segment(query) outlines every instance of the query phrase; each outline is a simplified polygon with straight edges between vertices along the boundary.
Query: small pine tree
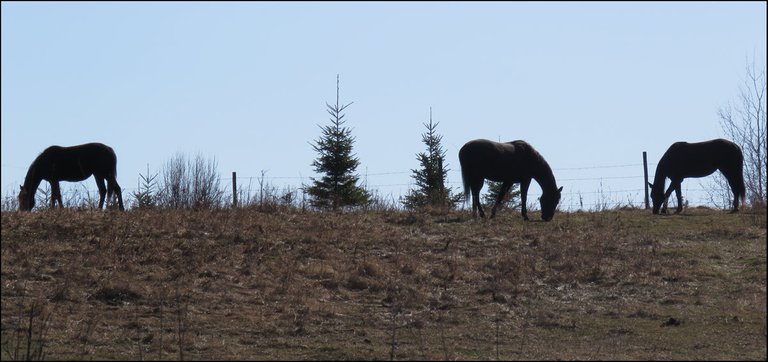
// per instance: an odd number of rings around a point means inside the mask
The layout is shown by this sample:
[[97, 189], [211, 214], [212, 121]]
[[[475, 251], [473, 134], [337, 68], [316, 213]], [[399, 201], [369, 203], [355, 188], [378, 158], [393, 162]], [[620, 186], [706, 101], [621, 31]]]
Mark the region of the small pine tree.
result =
[[[504, 197], [500, 206], [502, 208], [510, 208], [512, 209], [520, 206], [520, 197], [519, 184], [515, 183], [511, 187], [509, 191]], [[503, 183], [501, 182], [487, 181], [488, 189], [487, 193], [483, 197], [484, 204], [488, 207], [493, 207], [495, 204], [502, 187]]]
[[428, 124], [424, 122], [427, 132], [422, 134], [422, 140], [427, 147], [427, 151], [416, 154], [421, 165], [421, 169], [412, 169], [413, 175], [417, 188], [409, 191], [408, 195], [405, 196], [402, 202], [407, 209], [414, 209], [429, 205], [439, 207], [451, 207], [461, 199], [461, 195], [453, 195], [450, 189], [446, 188], [445, 181], [449, 170], [444, 163], [446, 153], [441, 144], [442, 136], [437, 134], [436, 130], [438, 123], [433, 123], [432, 116], [432, 111], [430, 107], [430, 119]]
[[339, 78], [337, 74], [337, 92], [335, 105], [326, 104], [332, 125], [321, 127], [322, 135], [313, 146], [314, 150], [320, 155], [312, 164], [316, 172], [326, 174], [319, 180], [312, 178], [313, 184], [307, 191], [311, 198], [310, 202], [313, 207], [336, 210], [345, 206], [357, 206], [367, 204], [370, 196], [364, 188], [357, 186], [359, 176], [354, 173], [360, 161], [352, 154], [354, 139], [351, 134], [351, 129], [343, 126], [345, 122], [343, 112], [351, 103], [341, 106], [339, 102]]
[[158, 174], [150, 175], [149, 165], [147, 165], [147, 176], [139, 174], [140, 182], [138, 189], [133, 194], [136, 201], [135, 207], [139, 209], [151, 209], [157, 207], [157, 180]]

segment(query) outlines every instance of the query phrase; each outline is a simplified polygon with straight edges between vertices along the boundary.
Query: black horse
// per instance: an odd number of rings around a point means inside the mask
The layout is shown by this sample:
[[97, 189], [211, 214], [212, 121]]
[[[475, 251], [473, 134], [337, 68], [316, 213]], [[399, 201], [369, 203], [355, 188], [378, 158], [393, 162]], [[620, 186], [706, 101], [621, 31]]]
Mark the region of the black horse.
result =
[[[738, 212], [739, 198], [744, 202], [745, 194], [745, 187], [743, 175], [743, 156], [740, 147], [731, 141], [723, 139], [716, 139], [708, 141], [695, 143], [677, 142], [671, 145], [661, 158], [657, 166], [653, 183], [649, 183], [651, 190], [651, 197], [653, 205], [653, 214], [658, 214], [661, 208], [661, 213], [666, 213], [666, 202], [674, 189], [678, 201], [676, 213], [681, 213], [682, 207], [681, 184], [684, 178], [696, 178], [708, 176], [716, 171], [720, 170], [728, 182], [734, 195], [732, 212]], [[666, 178], [670, 179], [671, 183], [669, 188], [664, 192]]]
[[474, 217], [478, 209], [481, 217], [485, 216], [479, 197], [485, 179], [503, 183], [497, 200], [492, 210], [491, 218], [493, 218], [504, 196], [515, 182], [520, 184], [522, 207], [522, 215], [524, 220], [528, 220], [526, 207], [527, 193], [532, 179], [536, 180], [543, 192], [540, 201], [543, 220], [548, 221], [553, 218], [556, 206], [560, 200], [562, 187], [557, 188], [556, 181], [551, 168], [541, 155], [530, 145], [524, 141], [518, 140], [506, 143], [500, 143], [488, 140], [479, 139], [467, 142], [460, 150], [459, 154], [465, 197], [465, 201], [469, 199], [470, 188], [472, 193], [472, 207]]
[[[20, 211], [30, 211], [35, 206], [35, 194], [41, 181], [45, 180], [50, 183], [52, 192], [51, 207], [55, 207], [57, 201], [63, 209], [63, 204], [59, 186], [59, 181], [66, 181], [73, 182], [82, 181], [94, 174], [100, 196], [99, 209], [103, 207], [106, 194], [110, 199], [116, 194], [120, 210], [124, 210], [121, 189], [116, 180], [116, 155], [112, 148], [100, 143], [89, 143], [70, 147], [52, 146], [45, 149], [33, 162], [29, 168], [20, 192], [18, 196]], [[103, 184], [106, 178], [107, 187]]]

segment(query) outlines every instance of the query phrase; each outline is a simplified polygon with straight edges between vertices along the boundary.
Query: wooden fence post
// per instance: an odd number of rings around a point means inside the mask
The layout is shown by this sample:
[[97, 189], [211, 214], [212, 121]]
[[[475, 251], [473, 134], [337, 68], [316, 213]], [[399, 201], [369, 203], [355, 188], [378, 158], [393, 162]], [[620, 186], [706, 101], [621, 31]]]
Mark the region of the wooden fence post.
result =
[[643, 150], [643, 157], [644, 177], [644, 181], [643, 186], [645, 197], [645, 208], [646, 210], [650, 208], [649, 203], [648, 179], [647, 157], [647, 152]]
[[232, 179], [233, 199], [233, 208], [237, 208], [237, 193], [236, 176], [236, 172], [233, 171], [232, 174]]

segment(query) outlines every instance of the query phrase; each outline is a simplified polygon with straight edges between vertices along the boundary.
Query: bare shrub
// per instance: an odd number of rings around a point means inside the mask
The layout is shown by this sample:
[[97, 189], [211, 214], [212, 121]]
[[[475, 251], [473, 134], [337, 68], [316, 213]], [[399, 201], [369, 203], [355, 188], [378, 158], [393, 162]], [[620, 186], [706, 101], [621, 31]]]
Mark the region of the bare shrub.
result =
[[[768, 125], [766, 119], [766, 77], [764, 68], [760, 71], [756, 70], [754, 62], [746, 64], [746, 76], [743, 83], [739, 87], [738, 98], [734, 106], [729, 102], [727, 106], [721, 107], [718, 111], [721, 126], [726, 136], [741, 147], [744, 158], [744, 178], [747, 202], [755, 208], [764, 208], [766, 204], [768, 178], [766, 174], [768, 163], [766, 132]], [[730, 205], [730, 188], [722, 175], [718, 172], [708, 190], [710, 201], [726, 208]]]
[[260, 176], [255, 178], [258, 185], [253, 185], [254, 177], [247, 178], [249, 181], [246, 187], [238, 187], [237, 193], [238, 205], [242, 207], [256, 209], [261, 212], [272, 212], [293, 210], [300, 207], [303, 208], [304, 202], [302, 199], [305, 193], [301, 187], [295, 187], [290, 185], [286, 185], [280, 188], [273, 183], [269, 181], [266, 175], [266, 171], [262, 170]]
[[[10, 192], [5, 194], [0, 205], [0, 210], [4, 212], [9, 211], [14, 211], [19, 209], [18, 196], [12, 192]], [[19, 191], [16, 189], [11, 189], [14, 190]]]
[[161, 172], [162, 178], [157, 197], [157, 205], [162, 208], [179, 209], [214, 209], [222, 206], [224, 193], [221, 186], [221, 182], [217, 172], [217, 163], [215, 159], [206, 160], [200, 153], [193, 159], [187, 160], [183, 154], [177, 154], [166, 163]]
[[46, 334], [50, 328], [50, 324], [51, 312], [46, 310], [45, 306], [41, 301], [34, 300], [27, 311], [23, 308], [19, 309], [18, 317], [13, 321], [12, 330], [9, 334], [3, 333], [3, 340], [2, 347], [6, 357], [10, 360], [16, 361], [23, 360], [27, 361], [44, 360], [45, 354]]

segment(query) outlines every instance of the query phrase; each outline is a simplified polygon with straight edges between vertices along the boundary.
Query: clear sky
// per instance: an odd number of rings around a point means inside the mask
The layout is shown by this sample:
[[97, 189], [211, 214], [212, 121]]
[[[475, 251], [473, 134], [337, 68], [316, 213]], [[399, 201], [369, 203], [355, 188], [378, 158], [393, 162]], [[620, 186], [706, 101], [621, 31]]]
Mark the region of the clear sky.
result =
[[[648, 151], [650, 177], [661, 154], [675, 141], [701, 141], [723, 136], [716, 110], [736, 98], [751, 58], [761, 70], [766, 64], [766, 2], [564, 2], [505, 3], [493, 2], [168, 2], [2, 2], [2, 196], [15, 195], [31, 161], [51, 144], [66, 146], [96, 141], [112, 145], [118, 156], [118, 180], [127, 194], [133, 191], [148, 165], [153, 173], [177, 153], [215, 158], [225, 185], [235, 170], [242, 186], [265, 171], [269, 182], [276, 186], [308, 184], [315, 174], [311, 164], [317, 155], [311, 145], [321, 134], [319, 126], [329, 124], [325, 103], [335, 102], [336, 74], [340, 75], [341, 103], [355, 102], [346, 110], [347, 126], [352, 127], [361, 178], [382, 195], [397, 198], [411, 187], [411, 169], [419, 167], [415, 154], [426, 149], [420, 138], [431, 109], [448, 156], [449, 182], [458, 190], [460, 186], [459, 148], [470, 139], [526, 140], [539, 150], [553, 168], [559, 185], [564, 186], [562, 208], [590, 207], [601, 201], [643, 204], [642, 151]], [[684, 194], [692, 204], [705, 204], [706, 198], [698, 179], [683, 182]], [[536, 198], [541, 190], [533, 182], [530, 192]], [[84, 182], [88, 189], [97, 190], [92, 178]]]

